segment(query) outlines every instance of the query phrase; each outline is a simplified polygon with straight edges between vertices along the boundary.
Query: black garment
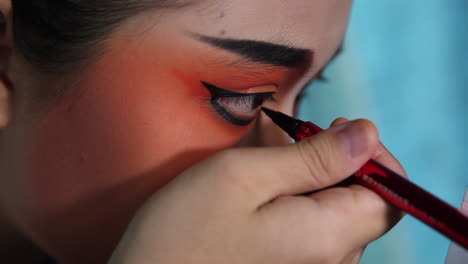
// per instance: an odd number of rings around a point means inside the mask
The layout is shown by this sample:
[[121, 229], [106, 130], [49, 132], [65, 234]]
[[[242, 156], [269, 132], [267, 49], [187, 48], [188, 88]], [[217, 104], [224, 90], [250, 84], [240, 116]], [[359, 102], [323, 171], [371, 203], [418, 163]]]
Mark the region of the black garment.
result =
[[49, 257], [45, 258], [44, 260], [39, 263], [41, 264], [58, 264], [55, 260]]

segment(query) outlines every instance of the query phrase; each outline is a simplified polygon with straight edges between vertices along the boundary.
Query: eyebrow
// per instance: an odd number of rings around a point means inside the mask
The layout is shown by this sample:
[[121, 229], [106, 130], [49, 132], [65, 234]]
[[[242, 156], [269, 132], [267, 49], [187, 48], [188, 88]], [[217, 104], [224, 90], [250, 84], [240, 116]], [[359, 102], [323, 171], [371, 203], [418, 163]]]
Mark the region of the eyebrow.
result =
[[214, 47], [222, 49], [243, 57], [253, 62], [258, 63], [265, 64], [287, 68], [294, 68], [305, 65], [312, 66], [313, 53], [311, 50], [298, 48], [263, 41], [236, 39], [222, 38], [218, 38], [195, 34], [195, 38]]
[[[338, 57], [343, 53], [344, 45], [343, 41], [338, 48], [327, 63], [324, 66], [320, 71], [320, 74]], [[318, 75], [320, 76], [314, 75], [316, 76], [311, 76], [311, 77], [302, 87], [300, 91], [300, 93], [304, 93], [305, 89], [307, 89], [314, 80], [328, 81], [328, 78], [323, 76], [323, 75]]]
[[[321, 75], [325, 69], [338, 57], [343, 53], [343, 49], [344, 43], [342, 42], [338, 48], [329, 60], [324, 66], [321, 70], [320, 73]], [[317, 77], [318, 80], [327, 81], [327, 78], [322, 75], [318, 76]], [[316, 77], [312, 77], [312, 80], [308, 81], [310, 82]]]

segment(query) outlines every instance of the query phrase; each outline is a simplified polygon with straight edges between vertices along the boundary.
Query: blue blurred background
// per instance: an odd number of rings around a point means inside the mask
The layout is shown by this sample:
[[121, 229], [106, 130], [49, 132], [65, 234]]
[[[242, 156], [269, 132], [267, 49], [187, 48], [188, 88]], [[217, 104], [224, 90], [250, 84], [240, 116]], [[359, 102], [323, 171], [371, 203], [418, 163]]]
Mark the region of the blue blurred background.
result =
[[[337, 117], [342, 116], [352, 119], [362, 117], [373, 120], [379, 128], [382, 140], [403, 164], [411, 180], [459, 209], [468, 183], [468, 52], [468, 0], [388, 0], [372, 1], [356, 0], [343, 52], [325, 71], [328, 82], [316, 82], [310, 87], [300, 111], [301, 118], [313, 121], [324, 127]], [[444, 263], [450, 241], [412, 217], [407, 215], [402, 222], [385, 236], [369, 246], [361, 263], [398, 264], [410, 263], [439, 264]]]

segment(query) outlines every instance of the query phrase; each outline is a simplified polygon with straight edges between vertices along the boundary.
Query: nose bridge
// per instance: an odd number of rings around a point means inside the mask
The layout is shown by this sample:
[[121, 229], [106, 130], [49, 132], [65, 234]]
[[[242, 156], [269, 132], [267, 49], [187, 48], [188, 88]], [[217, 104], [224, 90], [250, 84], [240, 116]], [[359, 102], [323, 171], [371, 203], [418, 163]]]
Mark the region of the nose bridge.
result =
[[240, 141], [239, 146], [244, 147], [257, 147], [278, 146], [290, 144], [293, 142], [291, 138], [268, 118], [267, 116], [262, 113], [258, 119], [256, 123], [245, 137]]

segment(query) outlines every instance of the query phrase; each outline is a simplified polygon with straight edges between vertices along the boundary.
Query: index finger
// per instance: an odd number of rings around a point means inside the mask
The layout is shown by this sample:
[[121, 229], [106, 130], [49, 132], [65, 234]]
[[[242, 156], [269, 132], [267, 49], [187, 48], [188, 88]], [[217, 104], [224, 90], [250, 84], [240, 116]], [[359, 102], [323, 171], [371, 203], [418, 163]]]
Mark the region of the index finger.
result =
[[[397, 173], [406, 178], [408, 178], [408, 177], [404, 169], [401, 164], [396, 158], [386, 147], [382, 142], [379, 142], [379, 143], [374, 154], [372, 155], [372, 159], [386, 166]], [[342, 118], [338, 118], [332, 122], [331, 127], [335, 127], [343, 124], [350, 121], [348, 119], [341, 117]]]
[[[329, 224], [333, 226], [337, 237], [341, 237], [340, 241], [348, 244], [342, 246], [355, 247], [360, 247], [376, 239], [384, 234], [389, 230], [404, 216], [404, 212], [386, 202], [374, 192], [360, 185], [352, 185], [346, 188], [332, 188], [309, 196], [314, 202], [321, 205], [320, 208], [337, 216], [330, 219]], [[400, 163], [388, 150], [381, 142], [379, 144], [371, 158], [393, 170], [403, 176], [407, 177], [405, 172]], [[336, 126], [348, 122], [345, 118], [341, 118], [333, 121], [332, 126]], [[353, 232], [347, 230], [351, 221], [353, 224]], [[341, 215], [346, 215], [346, 217], [338, 217]]]
[[[356, 171], [370, 158], [379, 143], [377, 130], [373, 124], [366, 120], [358, 120], [323, 131], [312, 137], [305, 139], [298, 143], [279, 147], [242, 149], [231, 150], [220, 156], [221, 160], [216, 164], [230, 164], [222, 168], [224, 172], [223, 179], [229, 186], [230, 190], [236, 190], [235, 195], [241, 195], [250, 201], [254, 201], [257, 207], [279, 196], [288, 195], [293, 195], [323, 188], [334, 184], [342, 180]], [[352, 154], [345, 140], [355, 140], [354, 144], [359, 144], [360, 152]]]

